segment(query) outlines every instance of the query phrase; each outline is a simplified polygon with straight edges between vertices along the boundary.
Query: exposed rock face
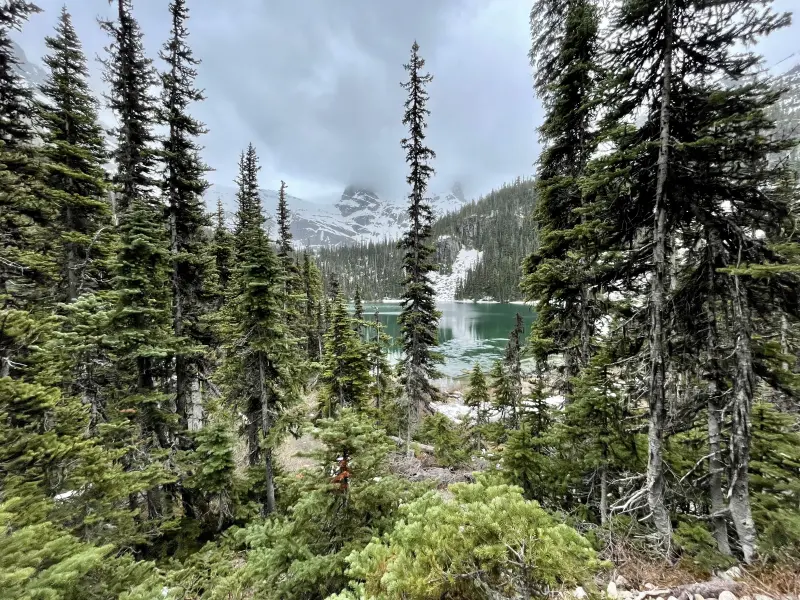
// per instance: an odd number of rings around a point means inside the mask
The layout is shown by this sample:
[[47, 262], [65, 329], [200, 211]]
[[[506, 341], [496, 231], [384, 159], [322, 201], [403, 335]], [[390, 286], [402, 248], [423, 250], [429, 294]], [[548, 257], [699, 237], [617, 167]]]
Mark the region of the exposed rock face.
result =
[[[303, 247], [329, 247], [400, 239], [408, 225], [406, 200], [392, 201], [383, 200], [375, 191], [355, 186], [348, 186], [336, 202], [326, 204], [310, 202], [290, 195], [287, 199], [291, 215], [291, 230], [297, 245]], [[456, 211], [466, 203], [462, 196], [452, 192], [442, 195], [433, 195], [430, 200], [435, 218]], [[236, 189], [231, 186], [214, 185], [206, 192], [206, 201], [209, 206], [215, 206], [219, 198], [230, 215], [236, 207]], [[277, 192], [270, 190], [261, 190], [262, 203], [274, 230], [273, 216], [277, 207]]]

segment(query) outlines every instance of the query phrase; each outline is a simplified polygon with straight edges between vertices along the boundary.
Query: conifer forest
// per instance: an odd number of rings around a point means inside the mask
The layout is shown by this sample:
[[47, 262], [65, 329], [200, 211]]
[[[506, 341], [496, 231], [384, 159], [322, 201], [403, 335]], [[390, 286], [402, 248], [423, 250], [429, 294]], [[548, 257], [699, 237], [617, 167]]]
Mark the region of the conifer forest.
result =
[[[402, 126], [407, 209], [404, 234], [397, 240], [326, 248], [304, 247], [292, 238], [291, 180], [279, 186], [277, 210], [268, 215], [259, 192], [266, 164], [255, 141], [229, 160], [238, 167], [235, 214], [206, 202], [212, 166], [202, 159], [207, 126], [195, 115], [207, 96], [196, 81], [203, 58], [193, 52], [192, 0], [163, 0], [167, 39], [145, 37], [136, 16], [144, 0], [110, 0], [114, 17], [97, 23], [106, 92], [90, 86], [89, 62], [67, 5], [51, 13], [43, 82], [32, 88], [20, 74], [12, 40], [41, 9], [34, 0], [1, 0], [0, 13], [0, 600], [401, 600], [577, 598], [722, 600], [800, 598], [800, 132], [786, 115], [787, 99], [800, 93], [769, 76], [754, 44], [792, 23], [770, 0], [529, 0], [531, 87], [545, 115], [529, 138], [541, 146], [534, 177], [521, 176], [437, 220], [428, 198], [438, 158], [428, 133], [434, 77], [425, 62], [426, 47], [409, 38], [407, 60], [393, 73], [406, 99], [390, 117]], [[457, 284], [456, 299], [525, 300], [519, 312], [536, 318], [510, 320], [504, 355], [488, 369], [477, 363], [455, 387], [442, 384], [435, 281], [463, 247], [479, 248], [482, 258]], [[363, 301], [399, 298], [398, 339], [393, 341]], [[100, 120], [103, 110], [115, 117], [111, 132]]]

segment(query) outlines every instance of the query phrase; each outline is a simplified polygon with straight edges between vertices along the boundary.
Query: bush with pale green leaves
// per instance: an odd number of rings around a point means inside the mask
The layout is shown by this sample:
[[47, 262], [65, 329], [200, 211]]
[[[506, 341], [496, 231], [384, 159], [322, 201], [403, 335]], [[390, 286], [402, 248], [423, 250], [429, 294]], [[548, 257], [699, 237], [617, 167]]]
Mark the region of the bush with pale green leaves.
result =
[[403, 508], [403, 517], [389, 534], [374, 540], [363, 550], [348, 557], [350, 589], [327, 600], [432, 600], [449, 597], [465, 599], [536, 597], [546, 595], [551, 589], [583, 583], [604, 567], [587, 540], [571, 527], [559, 522], [536, 503], [524, 499], [520, 487], [497, 485], [482, 480], [474, 484], [455, 484], [449, 488], [453, 497], [448, 499], [436, 492], [430, 492]]

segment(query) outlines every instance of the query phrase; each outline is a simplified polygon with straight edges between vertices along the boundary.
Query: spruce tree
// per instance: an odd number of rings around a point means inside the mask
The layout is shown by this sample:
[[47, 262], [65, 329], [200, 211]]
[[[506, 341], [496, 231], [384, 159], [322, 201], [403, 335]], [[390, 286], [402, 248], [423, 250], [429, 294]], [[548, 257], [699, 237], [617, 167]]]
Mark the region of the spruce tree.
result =
[[238, 204], [236, 219], [236, 264], [232, 294], [227, 305], [224, 332], [226, 343], [224, 374], [228, 400], [241, 408], [245, 416], [248, 461], [251, 468], [262, 464], [264, 481], [264, 512], [268, 514], [275, 511], [274, 450], [284, 429], [282, 418], [286, 410], [297, 402], [299, 394], [293, 349], [287, 335], [283, 304], [283, 276], [280, 264], [264, 229], [265, 219], [258, 190], [258, 159], [252, 143], [240, 161]]
[[110, 253], [111, 223], [104, 164], [106, 157], [103, 133], [98, 121], [96, 101], [89, 88], [86, 58], [72, 23], [71, 14], [63, 7], [54, 36], [44, 39], [50, 53], [43, 60], [49, 68], [48, 78], [40, 90], [45, 98], [38, 111], [39, 120], [44, 130], [47, 195], [58, 208], [58, 227], [63, 247], [59, 262], [59, 300], [72, 301], [81, 293], [107, 286], [104, 262]]
[[406, 154], [409, 173], [406, 179], [410, 188], [408, 214], [410, 224], [400, 243], [403, 253], [403, 288], [401, 312], [398, 320], [402, 338], [402, 376], [407, 404], [407, 444], [410, 443], [411, 431], [416, 427], [420, 413], [438, 395], [430, 380], [439, 376], [436, 365], [442, 362], [441, 356], [433, 350], [438, 344], [438, 320], [440, 315], [435, 306], [434, 292], [429, 275], [435, 268], [433, 260], [434, 249], [431, 243], [432, 212], [426, 195], [429, 179], [435, 172], [428, 162], [435, 158], [435, 153], [425, 145], [426, 117], [431, 113], [427, 107], [428, 97], [426, 87], [432, 80], [432, 75], [421, 72], [426, 62], [419, 54], [419, 45], [414, 42], [409, 63], [404, 65], [410, 79], [401, 85], [407, 93], [403, 123], [408, 129], [409, 135], [400, 142]]
[[539, 230], [539, 244], [535, 252], [525, 260], [523, 286], [527, 298], [536, 301], [536, 318], [532, 339], [538, 360], [554, 353], [563, 353], [565, 367], [565, 390], [580, 366], [588, 363], [594, 319], [591, 314], [592, 292], [592, 239], [597, 233], [598, 224], [587, 215], [580, 180], [597, 143], [592, 124], [597, 108], [596, 90], [598, 83], [599, 10], [593, 0], [560, 3], [549, 0], [536, 0], [531, 12], [532, 46], [530, 57], [535, 69], [535, 86], [546, 112], [540, 131], [544, 147], [538, 163], [536, 219]]
[[172, 329], [179, 348], [174, 358], [176, 408], [182, 432], [201, 427], [203, 412], [199, 376], [202, 369], [203, 345], [209, 341], [209, 334], [202, 317], [211, 309], [210, 271], [213, 267], [211, 250], [203, 230], [210, 225], [202, 196], [208, 187], [203, 175], [210, 169], [202, 161], [197, 138], [206, 132], [205, 127], [189, 113], [190, 106], [205, 99], [202, 92], [194, 86], [198, 63], [188, 45], [187, 21], [189, 13], [185, 0], [172, 0], [169, 6], [171, 21], [170, 34], [159, 55], [168, 67], [160, 76], [162, 86], [161, 101], [157, 112], [159, 122], [167, 132], [162, 142], [161, 157], [164, 167], [161, 189], [167, 208], [170, 239], [172, 298]]
[[304, 313], [304, 320], [307, 354], [312, 361], [318, 361], [322, 358], [323, 335], [321, 319], [323, 298], [322, 289], [322, 279], [318, 268], [307, 251], [303, 251], [302, 276], [305, 300]]
[[[122, 427], [120, 434], [131, 447], [125, 462], [130, 471], [157, 472], [166, 463], [161, 455], [170, 446], [173, 415], [165, 392], [168, 369], [168, 357], [174, 353], [171, 319], [170, 254], [162, 204], [156, 193], [155, 166], [156, 159], [155, 136], [152, 129], [156, 114], [156, 100], [150, 93], [156, 77], [150, 60], [145, 57], [141, 31], [131, 12], [131, 0], [118, 0], [118, 21], [101, 23], [111, 38], [105, 76], [110, 85], [108, 104], [117, 117], [116, 148], [112, 154], [117, 167], [113, 180], [115, 188], [115, 214], [118, 221], [119, 243], [112, 270], [115, 305], [109, 326], [109, 341], [112, 345], [118, 379], [113, 395], [112, 421]], [[154, 477], [154, 487], [147, 492], [147, 516], [154, 520], [170, 517], [173, 505], [163, 495], [160, 477]], [[132, 495], [131, 504], [138, 505], [139, 499]]]
[[222, 306], [232, 278], [232, 273], [234, 266], [234, 238], [226, 223], [226, 219], [222, 202], [218, 198], [214, 225], [213, 248], [215, 268], [217, 280], [215, 306], [218, 311]]
[[476, 428], [478, 432], [477, 440], [478, 452], [481, 450], [481, 436], [480, 431], [482, 426], [486, 424], [487, 420], [487, 410], [490, 399], [486, 379], [480, 366], [477, 362], [471, 371], [468, 383], [468, 389], [464, 397], [464, 404], [469, 407], [475, 412], [476, 424]]
[[333, 301], [330, 312], [330, 321], [325, 337], [322, 378], [323, 388], [321, 412], [326, 417], [333, 417], [341, 408], [350, 407], [361, 409], [366, 407], [369, 397], [370, 380], [367, 351], [355, 329], [354, 319], [348, 314], [344, 299], [340, 292]]
[[364, 309], [359, 286], [357, 284], [356, 286], [353, 298], [354, 314], [353, 312], [354, 326], [356, 331], [361, 339], [363, 335], [364, 313]]
[[[786, 262], [780, 253], [772, 254], [754, 236], [755, 230], [772, 231], [786, 218], [785, 200], [780, 200], [775, 169], [770, 167], [766, 157], [782, 148], [781, 143], [762, 135], [772, 127], [763, 111], [776, 97], [761, 84], [741, 83], [752, 74], [758, 57], [733, 51], [737, 44], [763, 36], [788, 22], [788, 15], [776, 15], [756, 2], [732, 0], [714, 6], [643, 0], [618, 6], [612, 20], [618, 42], [613, 48], [607, 112], [601, 135], [613, 150], [597, 160], [588, 189], [594, 200], [593, 213], [601, 213], [606, 225], [602, 249], [616, 253], [616, 271], [607, 278], [632, 299], [648, 294], [648, 322], [635, 315], [628, 328], [650, 331], [641, 336], [648, 361], [649, 443], [647, 482], [649, 507], [664, 549], [669, 547], [671, 531], [664, 457], [668, 402], [677, 402], [673, 383], [683, 368], [678, 359], [710, 346], [707, 330], [696, 326], [697, 320], [723, 306], [731, 319], [724, 329], [736, 343], [722, 377], [733, 382], [732, 467], [736, 473], [729, 506], [745, 560], [752, 560], [756, 544], [747, 491], [748, 417], [753, 394], [753, 353], [751, 311], [761, 283], [779, 288], [787, 283], [784, 265], [771, 266], [773, 277], [759, 280], [750, 272], [735, 270], [741, 259], [751, 264]], [[632, 124], [636, 115], [644, 115], [637, 125]], [[695, 336], [701, 332], [705, 338], [700, 344]], [[726, 88], [723, 78], [736, 83]], [[727, 270], [728, 278], [714, 275]], [[783, 303], [786, 296], [772, 294]]]
[[26, 365], [32, 344], [41, 338], [48, 310], [43, 301], [52, 301], [51, 285], [57, 271], [55, 256], [53, 224], [56, 219], [55, 207], [41, 192], [41, 163], [33, 144], [34, 134], [32, 127], [33, 109], [31, 93], [16, 72], [17, 63], [9, 35], [12, 30], [20, 30], [29, 15], [40, 11], [36, 5], [18, 0], [11, 0], [0, 5], [0, 323], [0, 377], [19, 375]]
[[515, 319], [515, 326], [509, 336], [504, 358], [504, 366], [508, 377], [512, 395], [511, 418], [511, 427], [516, 428], [518, 424], [518, 420], [522, 398], [522, 371], [521, 366], [522, 338], [524, 331], [524, 324], [521, 315], [517, 313]]
[[494, 363], [489, 375], [491, 382], [493, 408], [499, 412], [504, 423], [509, 424], [514, 415], [515, 405], [515, 390], [510, 376], [502, 361], [498, 360]]
[[391, 375], [391, 369], [387, 359], [387, 347], [391, 342], [391, 337], [384, 332], [384, 327], [380, 319], [380, 313], [376, 308], [371, 325], [372, 333], [367, 333], [371, 338], [368, 344], [368, 357], [370, 368], [373, 397], [376, 409], [380, 410], [392, 395], [393, 381]]

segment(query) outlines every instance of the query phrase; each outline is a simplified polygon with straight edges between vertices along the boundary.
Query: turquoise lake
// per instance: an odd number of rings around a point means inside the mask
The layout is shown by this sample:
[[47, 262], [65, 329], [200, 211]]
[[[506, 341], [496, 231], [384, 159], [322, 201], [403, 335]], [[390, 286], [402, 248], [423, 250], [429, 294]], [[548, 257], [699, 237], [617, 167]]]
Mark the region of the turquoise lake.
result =
[[[440, 369], [445, 378], [452, 379], [462, 377], [477, 362], [486, 369], [490, 368], [493, 361], [503, 356], [509, 334], [514, 326], [517, 312], [524, 318], [526, 338], [534, 316], [529, 306], [512, 304], [452, 303], [441, 303], [436, 306], [442, 314], [439, 324], [439, 351], [444, 355], [445, 363]], [[379, 313], [381, 322], [386, 326], [385, 332], [396, 341], [399, 335], [397, 319], [400, 313], [399, 304], [377, 303], [364, 303], [365, 319], [372, 320], [376, 309]], [[399, 355], [399, 348], [394, 343], [390, 351], [390, 358], [396, 361]]]

